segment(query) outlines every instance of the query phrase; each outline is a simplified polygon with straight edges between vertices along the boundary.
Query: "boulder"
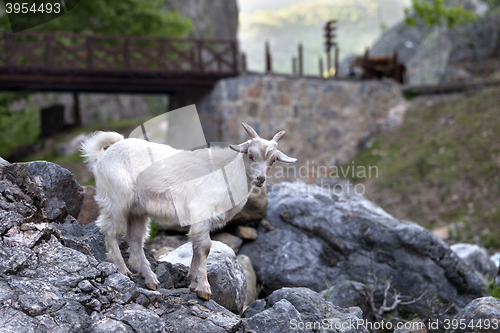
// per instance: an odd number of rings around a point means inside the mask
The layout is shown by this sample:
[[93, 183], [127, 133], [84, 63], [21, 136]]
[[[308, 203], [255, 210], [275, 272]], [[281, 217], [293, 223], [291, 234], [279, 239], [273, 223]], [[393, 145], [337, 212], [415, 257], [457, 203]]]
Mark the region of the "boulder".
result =
[[470, 244], [461, 243], [450, 246], [451, 249], [473, 269], [478, 272], [487, 279], [495, 277], [498, 271], [498, 269], [494, 262], [490, 258], [490, 257], [485, 249], [475, 244]]
[[[268, 309], [254, 315], [247, 320], [249, 327], [253, 330], [260, 333], [287, 332], [292, 331], [292, 325], [293, 323], [297, 324], [303, 322], [300, 314], [290, 302], [285, 299], [278, 302]], [[305, 329], [293, 329], [294, 332], [305, 332]]]
[[[233, 250], [223, 243], [216, 241], [212, 241], [212, 246], [207, 261], [207, 274], [212, 293], [211, 299], [233, 312], [239, 314], [242, 312], [245, 300], [245, 295], [247, 284], [243, 269], [239, 263]], [[191, 262], [193, 253], [192, 250], [192, 243], [189, 242], [159, 258], [159, 262], [169, 263], [175, 265], [182, 265], [187, 273]]]
[[[361, 306], [365, 304], [366, 300], [362, 293], [364, 286], [361, 282], [345, 280], [327, 289], [322, 291], [320, 294], [327, 300], [338, 306], [343, 307]], [[361, 308], [365, 314], [368, 310], [367, 308]]]
[[[320, 332], [368, 332], [364, 326], [358, 322], [362, 317], [362, 311], [359, 307], [343, 308], [339, 307], [327, 301], [319, 294], [307, 288], [283, 288], [273, 292], [266, 300], [265, 310], [254, 315], [247, 319], [250, 327], [260, 332], [262, 327], [262, 332], [277, 332], [282, 326], [283, 317], [288, 318], [286, 327], [292, 331], [298, 330]], [[275, 320], [277, 326], [274, 331], [272, 330], [273, 320]]]
[[232, 232], [234, 235], [242, 239], [247, 240], [256, 240], [257, 238], [257, 232], [254, 228], [246, 226], [236, 226]]
[[[446, 331], [446, 333], [484, 332], [492, 332], [497, 331], [500, 326], [500, 299], [493, 297], [483, 297], [474, 300], [461, 310], [457, 314], [454, 319], [456, 319], [459, 326], [457, 327], [450, 327]], [[465, 323], [465, 327], [460, 328], [461, 323]], [[485, 323], [490, 323], [487, 327]]]
[[157, 250], [158, 251], [153, 252], [153, 254], [156, 260], [157, 260], [163, 255], [167, 253], [171, 252], [175, 250], [176, 249], [172, 247], [168, 247], [164, 246]]
[[249, 196], [247, 202], [241, 211], [236, 214], [228, 223], [227, 225], [231, 226], [238, 225], [244, 225], [252, 222], [261, 220], [265, 215], [268, 204], [267, 194], [265, 189], [255, 187]]
[[82, 206], [79, 214], [77, 218], [78, 222], [84, 225], [88, 224], [92, 222], [96, 221], [99, 215], [99, 208], [95, 199], [96, 191], [95, 187], [91, 186], [84, 186], [84, 198]]
[[247, 282], [247, 286], [245, 296], [244, 308], [248, 307], [248, 306], [254, 302], [257, 297], [257, 282], [256, 275], [249, 257], [244, 255], [238, 255], [237, 257], [238, 261], [242, 267]]
[[237, 254], [239, 250], [243, 242], [244, 241], [240, 238], [236, 236], [226, 232], [220, 232], [211, 236], [212, 240], [221, 242], [225, 244], [231, 248]]
[[0, 157], [0, 165], [6, 165], [11, 164], [9, 162], [4, 159]]
[[[444, 242], [422, 227], [414, 223], [399, 221], [361, 196], [335, 195], [327, 188], [297, 182], [291, 183], [284, 182], [269, 195], [269, 207], [265, 217], [276, 229], [266, 232], [258, 231], [258, 240], [243, 245], [239, 253], [246, 255], [251, 259], [259, 282], [263, 285], [263, 292], [268, 294], [283, 287], [306, 287], [316, 291], [325, 290], [325, 280], [334, 286], [344, 281], [368, 283], [375, 277], [380, 281], [393, 277], [392, 286], [402, 295], [418, 297], [425, 291], [433, 293], [444, 304], [453, 304], [457, 310], [466, 306], [470, 301], [487, 293], [483, 282]], [[408, 309], [423, 318], [429, 307], [423, 301], [409, 305]], [[362, 307], [368, 304], [355, 304]]]
[[[183, 268], [167, 263], [157, 264], [149, 250], [146, 254], [160, 278], [161, 288], [155, 292], [140, 287], [145, 283], [136, 276], [131, 279], [118, 273], [115, 265], [105, 261], [104, 237], [93, 222], [87, 225], [80, 225], [69, 212], [78, 210], [67, 197], [81, 195], [83, 191], [66, 177], [66, 187], [62, 186], [65, 170], [53, 164], [44, 164], [46, 174], [38, 174], [29, 168], [29, 163], [5, 165], [0, 172], [0, 225], [3, 231], [0, 236], [0, 331], [5, 332], [199, 332], [248, 332], [248, 324], [238, 316], [213, 301], [204, 301], [188, 290]], [[120, 238], [122, 254], [126, 254], [126, 248]], [[177, 286], [182, 288], [168, 290], [163, 287], [173, 288]], [[61, 193], [54, 192], [58, 187]], [[5, 168], [10, 168], [6, 174]]]
[[32, 199], [43, 201], [42, 207], [41, 215], [46, 215], [49, 220], [57, 220], [69, 214], [74, 217], [78, 216], [83, 200], [84, 191], [75, 178], [68, 170], [49, 162], [39, 161], [24, 163], [17, 163], [5, 165], [0, 169], [0, 177], [8, 181], [22, 189], [24, 193], [31, 195]]

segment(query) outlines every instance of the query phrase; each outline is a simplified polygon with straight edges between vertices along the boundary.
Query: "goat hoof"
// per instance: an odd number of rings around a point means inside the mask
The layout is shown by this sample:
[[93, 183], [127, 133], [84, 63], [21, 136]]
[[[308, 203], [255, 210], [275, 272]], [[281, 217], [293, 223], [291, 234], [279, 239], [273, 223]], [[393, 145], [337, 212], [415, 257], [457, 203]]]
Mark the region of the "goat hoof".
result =
[[208, 301], [209, 299], [210, 301], [210, 297], [211, 293], [209, 293], [198, 290], [197, 292], [196, 290], [196, 292], [198, 296], [199, 297], [203, 299]]
[[195, 291], [197, 287], [197, 283], [195, 282], [191, 282], [190, 286], [189, 287], [190, 291], [195, 292]]
[[150, 283], [146, 283], [146, 287], [149, 289], [154, 291], [158, 289], [158, 285], [156, 284]]

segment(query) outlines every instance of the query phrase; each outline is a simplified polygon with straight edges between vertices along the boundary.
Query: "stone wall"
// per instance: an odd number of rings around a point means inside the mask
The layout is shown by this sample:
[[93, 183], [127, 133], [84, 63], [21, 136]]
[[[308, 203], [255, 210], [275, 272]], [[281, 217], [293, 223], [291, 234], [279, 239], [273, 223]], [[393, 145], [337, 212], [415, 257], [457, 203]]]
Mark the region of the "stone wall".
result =
[[[316, 178], [320, 175], [311, 168], [318, 165], [330, 167], [348, 162], [357, 152], [359, 148], [368, 145], [379, 132], [401, 122], [406, 106], [399, 85], [392, 81], [345, 81], [314, 78], [302, 78], [291, 76], [247, 74], [239, 77], [221, 80], [210, 94], [197, 106], [207, 141], [241, 142], [249, 138], [240, 123], [245, 122], [253, 126], [262, 137], [269, 139], [278, 131], [285, 130], [286, 134], [280, 142], [280, 148], [284, 153], [299, 159], [294, 168], [304, 165], [309, 167], [308, 178]], [[294, 179], [293, 173], [285, 178]]]

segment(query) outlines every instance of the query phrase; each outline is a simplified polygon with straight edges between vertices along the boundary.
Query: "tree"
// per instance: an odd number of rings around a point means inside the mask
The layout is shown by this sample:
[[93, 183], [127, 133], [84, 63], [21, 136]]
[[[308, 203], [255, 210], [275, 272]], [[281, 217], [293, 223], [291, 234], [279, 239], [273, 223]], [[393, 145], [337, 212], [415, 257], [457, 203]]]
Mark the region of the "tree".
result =
[[[36, 26], [29, 30], [36, 31], [61, 32], [92, 33], [119, 35], [137, 35], [163, 37], [183, 37], [191, 30], [191, 20], [182, 17], [175, 11], [168, 12], [162, 9], [164, 1], [160, 0], [80, 0], [76, 6], [63, 15], [47, 23]], [[0, 19], [0, 30], [10, 30], [10, 25], [7, 16], [3, 15]], [[31, 22], [26, 22], [27, 27]]]
[[412, 4], [410, 8], [405, 8], [405, 21], [408, 26], [415, 26], [419, 18], [426, 26], [439, 26], [446, 25], [449, 29], [453, 29], [457, 25], [463, 25], [469, 22], [477, 19], [477, 16], [472, 12], [458, 6], [445, 6], [445, 0], [412, 0]]

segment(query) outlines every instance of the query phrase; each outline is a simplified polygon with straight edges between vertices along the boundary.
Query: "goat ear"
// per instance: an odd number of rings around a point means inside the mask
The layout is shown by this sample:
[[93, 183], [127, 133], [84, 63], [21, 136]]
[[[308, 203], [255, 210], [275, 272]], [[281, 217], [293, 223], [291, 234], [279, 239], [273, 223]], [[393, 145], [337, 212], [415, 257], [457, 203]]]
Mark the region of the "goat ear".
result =
[[249, 125], [245, 123], [242, 123], [243, 126], [246, 131], [251, 138], [254, 139], [259, 138], [259, 136], [253, 128]]
[[285, 133], [285, 131], [281, 131], [277, 133], [272, 139], [272, 141], [278, 142], [282, 137]]
[[277, 150], [278, 155], [277, 159], [282, 162], [287, 163], [294, 163], [298, 160], [296, 158], [292, 158], [288, 156], [281, 152], [282, 151]]
[[230, 144], [229, 146], [231, 149], [241, 153], [247, 153], [250, 145], [250, 141], [249, 143], [248, 141], [241, 144], [237, 145]]

